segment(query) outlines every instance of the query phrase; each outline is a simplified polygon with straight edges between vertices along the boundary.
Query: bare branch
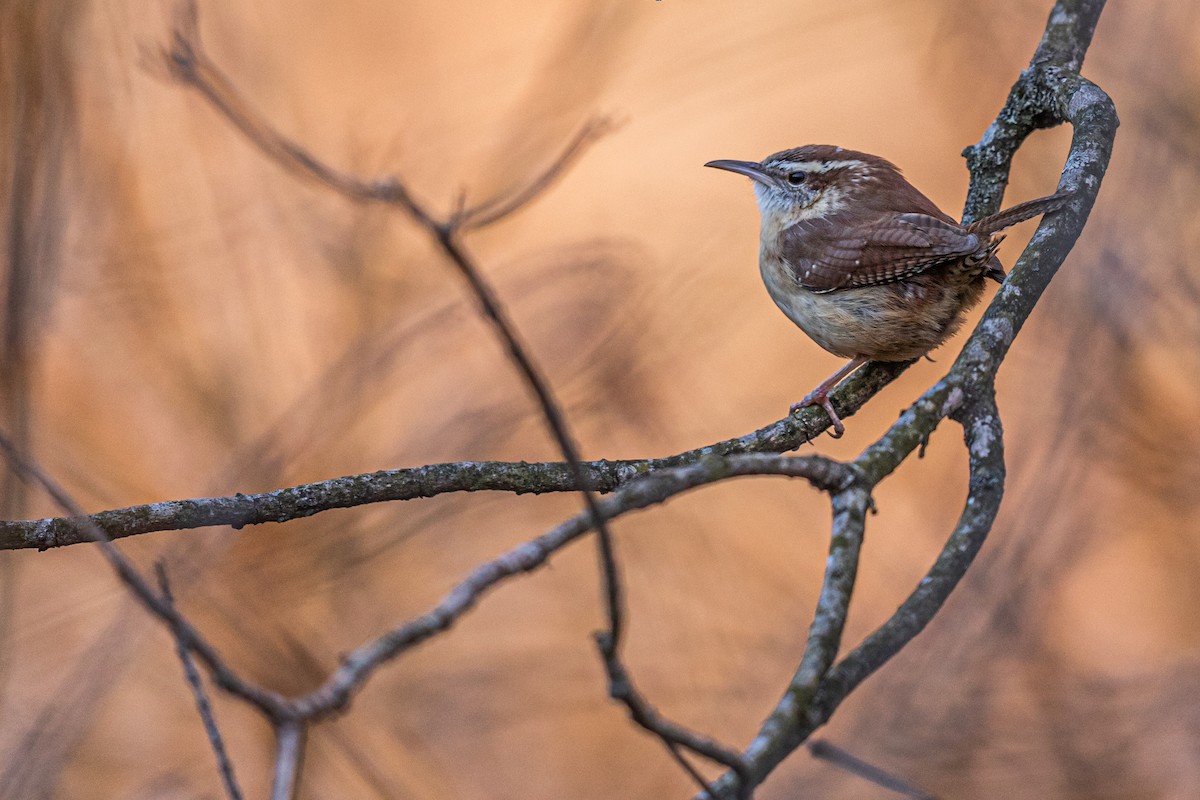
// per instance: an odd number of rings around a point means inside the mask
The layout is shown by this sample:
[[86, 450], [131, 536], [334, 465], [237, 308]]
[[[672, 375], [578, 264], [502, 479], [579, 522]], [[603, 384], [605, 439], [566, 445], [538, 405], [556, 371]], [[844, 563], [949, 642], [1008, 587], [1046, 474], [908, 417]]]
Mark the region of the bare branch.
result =
[[[323, 686], [295, 702], [298, 715], [310, 720], [343, 709], [371, 673], [383, 664], [425, 640], [448, 629], [494, 587], [514, 575], [538, 569], [553, 554], [591, 529], [590, 513], [585, 512], [566, 521], [546, 533], [476, 568], [431, 610], [349, 653]], [[776, 475], [805, 478], [820, 490], [839, 491], [854, 478], [845, 465], [817, 456], [796, 457], [756, 455], [710, 456], [695, 464], [659, 470], [624, 486], [598, 503], [599, 518], [606, 520], [662, 502], [680, 492], [733, 477], [751, 475]]]
[[[0, 521], [0, 550], [29, 548], [46, 549], [92, 541], [80, 528], [85, 520], [99, 527], [113, 539], [154, 532], [228, 525], [235, 528], [271, 522], [281, 523], [329, 510], [383, 502], [430, 497], [449, 492], [499, 491], [537, 494], [578, 490], [569, 468], [562, 463], [490, 462], [457, 462], [361, 474], [279, 489], [270, 492], [161, 502], [101, 512], [81, 518], [62, 517], [39, 520]], [[779, 453], [794, 450], [819, 435], [829, 424], [823, 410], [810, 408], [748, 434], [665, 457], [648, 459], [584, 461], [584, 484], [595, 491], [609, 492], [636, 478], [661, 469], [691, 464], [710, 454]], [[864, 367], [834, 393], [834, 403], [842, 419], [848, 418], [909, 365], [877, 363]]]

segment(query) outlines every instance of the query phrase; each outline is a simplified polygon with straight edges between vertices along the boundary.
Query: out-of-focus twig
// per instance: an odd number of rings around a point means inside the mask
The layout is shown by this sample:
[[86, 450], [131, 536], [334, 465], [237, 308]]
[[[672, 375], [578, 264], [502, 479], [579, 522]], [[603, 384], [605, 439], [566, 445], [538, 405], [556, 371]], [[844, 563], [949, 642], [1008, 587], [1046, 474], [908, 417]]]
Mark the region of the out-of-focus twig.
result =
[[[231, 800], [242, 800], [243, 795], [237, 782], [232, 762], [225, 747], [215, 716], [214, 711], [190, 650], [187, 645], [177, 639], [176, 644], [177, 653], [183, 667], [187, 683], [192, 691], [195, 703], [217, 763], [218, 769], [227, 797]], [[159, 587], [163, 600], [174, 608], [174, 599], [171, 591], [165, 564], [161, 559], [155, 566]]]
[[611, 132], [616, 124], [606, 117], [598, 117], [589, 120], [583, 125], [546, 169], [520, 189], [506, 196], [497, 197], [465, 210], [456, 216], [459, 227], [465, 230], [485, 227], [495, 223], [523, 208], [543, 193], [578, 160], [591, 144]]
[[0, 431], [0, 453], [19, 476], [40, 486], [60, 508], [82, 522], [83, 534], [92, 539], [119, 578], [148, 611], [168, 625], [178, 641], [192, 651], [209, 669], [215, 682], [223, 689], [241, 698], [272, 718], [288, 716], [287, 700], [278, 694], [246, 682], [230, 668], [216, 650], [167, 599], [154, 590], [133, 565], [112, 542], [103, 529], [90, 522], [70, 495], [34, 461], [18, 451], [7, 435]]

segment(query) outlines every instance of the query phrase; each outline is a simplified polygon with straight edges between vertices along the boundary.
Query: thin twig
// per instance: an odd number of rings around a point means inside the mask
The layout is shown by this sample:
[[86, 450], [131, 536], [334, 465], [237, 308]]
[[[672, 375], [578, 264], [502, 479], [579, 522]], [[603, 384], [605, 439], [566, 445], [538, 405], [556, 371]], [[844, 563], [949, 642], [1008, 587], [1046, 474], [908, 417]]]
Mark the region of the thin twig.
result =
[[608, 633], [600, 633], [595, 636], [608, 676], [611, 696], [626, 706], [633, 721], [643, 728], [659, 737], [671, 752], [687, 769], [702, 791], [711, 794], [712, 788], [676, 749], [682, 747], [730, 769], [739, 777], [739, 786], [751, 787], [749, 772], [740, 754], [708, 737], [697, 734], [664, 718], [644, 697], [635, 687], [626, 669], [614, 652], [610, 642], [605, 641]]
[[591, 144], [614, 130], [615, 124], [609, 119], [602, 116], [588, 120], [568, 143], [558, 157], [542, 172], [521, 189], [505, 197], [497, 197], [456, 215], [457, 227], [464, 230], [481, 228], [495, 223], [521, 209], [544, 192], [575, 163]]
[[711, 796], [713, 790], [708, 780], [691, 762], [684, 753], [680, 746], [659, 736], [661, 742], [671, 757], [680, 767], [701, 789], [706, 795]]
[[159, 594], [154, 591], [133, 565], [115, 546], [104, 530], [89, 521], [70, 495], [35, 462], [19, 452], [5, 433], [0, 432], [0, 452], [19, 476], [40, 485], [60, 508], [80, 522], [80, 534], [95, 542], [116, 574], [148, 611], [168, 625], [178, 640], [184, 643], [209, 669], [217, 685], [249, 702], [274, 719], [290, 714], [286, 699], [275, 693], [245, 682], [229, 667], [211, 644]]
[[[176, 638], [176, 651], [184, 670], [186, 680], [192, 691], [197, 710], [202, 720], [227, 796], [231, 800], [242, 800], [242, 793], [236, 779], [232, 762], [226, 749], [215, 718], [215, 714], [199, 673], [188, 647], [182, 640]], [[160, 591], [165, 602], [174, 609], [174, 600], [169, 583], [165, 563], [160, 559], [155, 565]]]

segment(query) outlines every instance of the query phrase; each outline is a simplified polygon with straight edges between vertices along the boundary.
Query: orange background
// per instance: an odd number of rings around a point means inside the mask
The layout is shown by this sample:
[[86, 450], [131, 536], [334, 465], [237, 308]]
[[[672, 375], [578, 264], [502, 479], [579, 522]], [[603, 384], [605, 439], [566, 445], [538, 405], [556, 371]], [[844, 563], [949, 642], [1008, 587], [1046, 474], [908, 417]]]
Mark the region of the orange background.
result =
[[[329, 163], [365, 176], [394, 174], [439, 211], [523, 185], [596, 113], [622, 124], [524, 212], [467, 238], [562, 400], [586, 458], [667, 455], [766, 425], [838, 365], [773, 308], [756, 273], [757, 213], [746, 181], [700, 167], [711, 158], [755, 159], [799, 143], [828, 142], [885, 155], [948, 212], [960, 209], [968, 178], [958, 151], [979, 138], [1038, 43], [1049, 2], [633, 2], [202, 2], [201, 28], [210, 53], [269, 121]], [[171, 23], [166, 4], [57, 0], [0, 4], [5, 175], [32, 175], [39, 203], [23, 211], [5, 189], [5, 216], [43, 244], [29, 268], [27, 420], [35, 454], [90, 509], [271, 488], [364, 471], [451, 460], [557, 458], [536, 410], [453, 271], [414, 224], [386, 208], [355, 205], [270, 164], [195, 94], [167, 81], [157, 60]], [[979, 561], [932, 627], [845, 703], [822, 736], [944, 798], [1190, 797], [1200, 793], [1199, 619], [1200, 333], [1196, 188], [1200, 170], [1200, 22], [1194, 3], [1147, 0], [1106, 10], [1084, 72], [1113, 96], [1123, 122], [1109, 176], [1084, 236], [1019, 338], [999, 377], [1010, 473], [1004, 508]], [[501, 588], [451, 632], [380, 671], [346, 715], [312, 732], [303, 797], [460, 798], [650, 798], [691, 796], [687, 777], [609, 701], [589, 633], [603, 624], [592, 547], [576, 544], [541, 572]], [[280, 526], [154, 534], [121, 544], [143, 567], [166, 558], [184, 609], [244, 673], [284, 692], [311, 689], [356, 644], [424, 610], [475, 565], [577, 511], [577, 497], [478, 494], [332, 512]], [[218, 797], [217, 775], [167, 633], [144, 615], [89, 547], [1, 554], [0, 797]], [[826, 555], [828, 506], [800, 483], [748, 478], [697, 492], [615, 524], [628, 582], [628, 661], [640, 686], [665, 714], [741, 748], [776, 701], [800, 655]], [[959, 431], [950, 422], [878, 492], [845, 641], [852, 645], [889, 615], [925, 572], [961, 509], [967, 481]], [[817, 452], [853, 457], [953, 361], [961, 336], [896, 381]], [[883, 798], [891, 795], [798, 752], [765, 785], [761, 797]], [[221, 697], [216, 709], [248, 796], [266, 793], [273, 743], [266, 724]], [[1037, 133], [1017, 157], [1006, 205], [1054, 190], [1070, 133]], [[36, 141], [23, 140], [22, 101], [42, 110]], [[56, 513], [33, 492], [10, 517]], [[1027, 223], [1000, 250], [1008, 267], [1033, 228]]]

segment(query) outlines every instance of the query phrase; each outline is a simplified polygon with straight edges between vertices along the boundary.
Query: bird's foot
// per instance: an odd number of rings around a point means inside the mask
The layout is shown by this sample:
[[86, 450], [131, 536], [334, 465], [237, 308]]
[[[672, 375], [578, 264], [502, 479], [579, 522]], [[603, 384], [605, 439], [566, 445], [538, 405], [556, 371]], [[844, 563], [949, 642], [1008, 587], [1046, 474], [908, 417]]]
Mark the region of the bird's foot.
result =
[[828, 415], [832, 423], [831, 437], [836, 439], [841, 437], [844, 433], [845, 429], [843, 424], [833, 407], [826, 392], [819, 389], [812, 392], [799, 402], [792, 405], [789, 413], [796, 413], [809, 406], [818, 406], [824, 409]]

